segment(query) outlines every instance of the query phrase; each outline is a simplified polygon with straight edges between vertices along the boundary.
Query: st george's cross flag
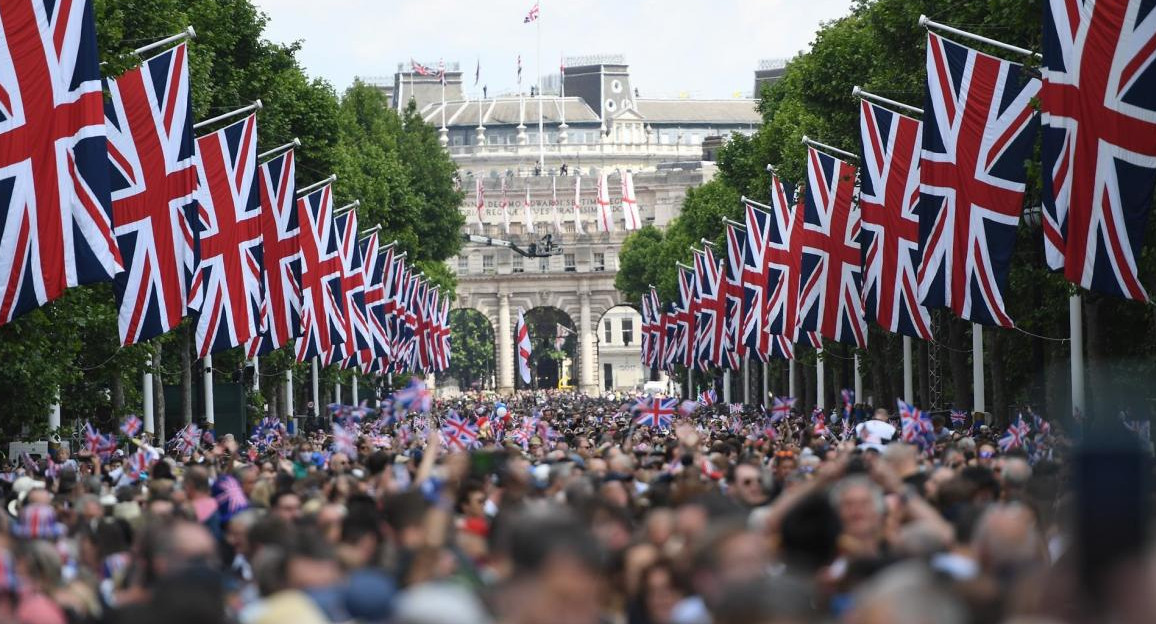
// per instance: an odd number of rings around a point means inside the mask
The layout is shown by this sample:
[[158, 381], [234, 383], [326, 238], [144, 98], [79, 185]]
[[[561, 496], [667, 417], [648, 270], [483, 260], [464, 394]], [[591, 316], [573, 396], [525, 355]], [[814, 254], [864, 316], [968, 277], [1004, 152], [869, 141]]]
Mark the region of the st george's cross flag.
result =
[[523, 203], [523, 212], [524, 232], [527, 234], [535, 234], [535, 228], [534, 215], [532, 210], [529, 185], [526, 185]]
[[91, 1], [84, 0], [50, 3], [33, 0], [4, 0], [0, 5], [0, 171], [0, 291], [0, 325], [61, 296], [69, 287], [112, 280], [122, 269], [122, 259], [113, 235], [107, 146], [99, 66]]
[[213, 133], [196, 139], [199, 182], [197, 231], [199, 243], [199, 259], [190, 288], [189, 308], [200, 312], [196, 327], [196, 349], [199, 357], [241, 345], [258, 335], [262, 290], [262, 235], [257, 174], [257, 119], [254, 113]]
[[500, 206], [503, 222], [503, 230], [506, 235], [510, 235], [510, 219], [509, 206], [507, 194], [507, 187], [505, 178], [503, 177], [500, 183], [500, 199], [499, 208]]
[[187, 45], [182, 43], [145, 61], [108, 84], [110, 97], [105, 105], [113, 220], [125, 271], [117, 275], [113, 283], [117, 300], [119, 337], [123, 346], [138, 343], [171, 331], [188, 313], [188, 289], [196, 263], [196, 193], [198, 182], [192, 126], [187, 53]]
[[519, 375], [523, 383], [529, 384], [531, 379], [531, 373], [529, 361], [531, 354], [531, 343], [526, 322], [524, 316], [523, 312], [520, 308], [518, 312], [518, 317], [515, 329], [515, 345]]
[[598, 230], [602, 232], [610, 232], [614, 231], [614, 227], [612, 211], [610, 203], [608, 185], [608, 174], [604, 172], [598, 178], [596, 190], [596, 202], [598, 209]]
[[326, 353], [346, 340], [344, 298], [342, 287], [343, 262], [340, 232], [334, 222], [331, 184], [327, 184], [297, 199], [302, 259], [302, 272], [301, 276], [302, 298], [301, 334], [296, 341], [295, 350], [298, 363]]
[[927, 82], [921, 156], [919, 213], [921, 262], [918, 272], [920, 300], [926, 307], [948, 307], [957, 316], [981, 324], [1013, 327], [1013, 320], [1007, 315], [1004, 297], [1025, 189], [1027, 168], [1037, 123], [1031, 103], [1040, 91], [1040, 80], [1030, 77], [1021, 65], [978, 52], [929, 32], [927, 44]]
[[563, 225], [557, 197], [557, 176], [552, 176], [551, 181], [551, 210], [554, 233], [560, 236], [563, 232]]
[[919, 303], [916, 273], [919, 261], [919, 220], [915, 210], [919, 196], [919, 163], [922, 128], [921, 122], [864, 100], [860, 104], [860, 128], [862, 163], [860, 173], [861, 246], [863, 274], [863, 305], [866, 321], [875, 321], [887, 331], [931, 341], [930, 311]]
[[581, 182], [581, 177], [575, 174], [574, 179], [574, 193], [572, 205], [572, 209], [575, 228], [575, 233], [581, 235], [585, 233], [582, 223], [580, 208]]
[[624, 171], [621, 175], [621, 204], [624, 215], [624, 230], [629, 231], [640, 229], [641, 225], [641, 218], [637, 200], [635, 194], [633, 175], [631, 171]]
[[1051, 270], [1062, 270], [1068, 280], [1090, 290], [1141, 301], [1150, 299], [1138, 276], [1138, 264], [1151, 210], [1153, 188], [1156, 180], [1156, 56], [1156, 12], [1146, 0], [1049, 0], [1044, 2], [1043, 83], [1040, 95], [1043, 130], [1044, 229], [1046, 258]]
[[287, 344], [300, 334], [301, 318], [301, 251], [299, 218], [295, 196], [295, 155], [292, 149], [259, 165], [259, 177], [264, 260], [262, 275], [264, 294], [261, 310], [261, 333], [250, 340], [246, 348], [249, 357], [266, 354]]
[[823, 337], [864, 348], [867, 344], [867, 333], [862, 306], [861, 256], [859, 243], [860, 219], [859, 211], [852, 210], [856, 173], [855, 167], [811, 146], [808, 150], [808, 178], [805, 192], [802, 261], [800, 268], [800, 328], [805, 331], [816, 331]]
[[480, 231], [484, 230], [484, 210], [485, 206], [484, 197], [484, 186], [482, 176], [477, 176], [475, 180], [475, 206], [478, 226]]

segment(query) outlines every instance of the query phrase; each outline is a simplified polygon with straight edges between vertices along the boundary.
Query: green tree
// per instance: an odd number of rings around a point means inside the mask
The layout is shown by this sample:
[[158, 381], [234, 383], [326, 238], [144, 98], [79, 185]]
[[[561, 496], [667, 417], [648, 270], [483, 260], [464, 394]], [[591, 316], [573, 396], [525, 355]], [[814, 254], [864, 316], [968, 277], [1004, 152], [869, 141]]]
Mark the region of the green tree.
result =
[[465, 389], [478, 385], [486, 385], [492, 377], [495, 369], [495, 343], [494, 330], [488, 319], [480, 312], [470, 309], [452, 310], [450, 318], [452, 353], [448, 375], [458, 380], [460, 388]]

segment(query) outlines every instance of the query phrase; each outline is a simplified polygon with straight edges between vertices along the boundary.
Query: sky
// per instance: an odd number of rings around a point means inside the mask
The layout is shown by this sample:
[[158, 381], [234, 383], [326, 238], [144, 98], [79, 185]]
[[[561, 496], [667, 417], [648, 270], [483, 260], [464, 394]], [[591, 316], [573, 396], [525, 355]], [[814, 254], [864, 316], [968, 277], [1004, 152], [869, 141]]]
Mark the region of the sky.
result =
[[[540, 9], [542, 75], [558, 72], [560, 57], [593, 54], [622, 54], [630, 66], [631, 82], [643, 97], [732, 98], [738, 93], [748, 96], [753, 88], [753, 73], [760, 59], [788, 58], [807, 48], [820, 24], [847, 14], [852, 0], [541, 0]], [[522, 24], [534, 0], [254, 0], [269, 19], [265, 36], [278, 43], [302, 42], [298, 57], [309, 75], [324, 78], [341, 92], [359, 76], [392, 76], [399, 62], [460, 62], [467, 92], [473, 91], [474, 64], [481, 63], [481, 84], [488, 85], [490, 95], [514, 91], [516, 83], [516, 57], [521, 54], [526, 81], [535, 80], [539, 33], [533, 24]]]

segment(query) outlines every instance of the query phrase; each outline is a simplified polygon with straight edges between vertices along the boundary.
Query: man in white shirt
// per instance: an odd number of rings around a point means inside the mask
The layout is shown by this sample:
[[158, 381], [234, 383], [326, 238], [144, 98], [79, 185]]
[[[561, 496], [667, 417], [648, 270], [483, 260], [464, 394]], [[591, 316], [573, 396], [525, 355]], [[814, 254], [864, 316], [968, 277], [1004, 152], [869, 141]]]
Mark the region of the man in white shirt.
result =
[[888, 443], [894, 439], [897, 431], [896, 427], [889, 422], [889, 414], [886, 409], [880, 408], [875, 411], [872, 419], [859, 424], [855, 429], [857, 438], [862, 444], [881, 445]]

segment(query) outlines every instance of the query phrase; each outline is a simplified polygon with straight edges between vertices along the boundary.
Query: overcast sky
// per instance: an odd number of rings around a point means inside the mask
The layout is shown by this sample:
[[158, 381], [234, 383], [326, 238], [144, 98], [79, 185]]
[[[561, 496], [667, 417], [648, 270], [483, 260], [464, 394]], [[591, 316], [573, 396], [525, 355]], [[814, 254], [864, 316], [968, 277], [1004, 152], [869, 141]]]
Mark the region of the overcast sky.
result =
[[[808, 47], [820, 23], [846, 15], [850, 0], [541, 0], [541, 55], [543, 75], [557, 71], [560, 56], [621, 53], [630, 66], [632, 83], [644, 97], [701, 97], [730, 98], [738, 91], [747, 96], [753, 87], [753, 72], [759, 59], [790, 57]], [[537, 40], [535, 26], [521, 23], [534, 0], [254, 0], [270, 19], [266, 33], [271, 40], [284, 43], [301, 40], [303, 48], [298, 56], [309, 74], [329, 80], [340, 92], [358, 76], [392, 76], [399, 61], [435, 62], [440, 58], [461, 63], [467, 91], [472, 90], [474, 63], [481, 62], [481, 84], [487, 84], [491, 95], [515, 89], [516, 55], [522, 54], [526, 81], [534, 81]]]

